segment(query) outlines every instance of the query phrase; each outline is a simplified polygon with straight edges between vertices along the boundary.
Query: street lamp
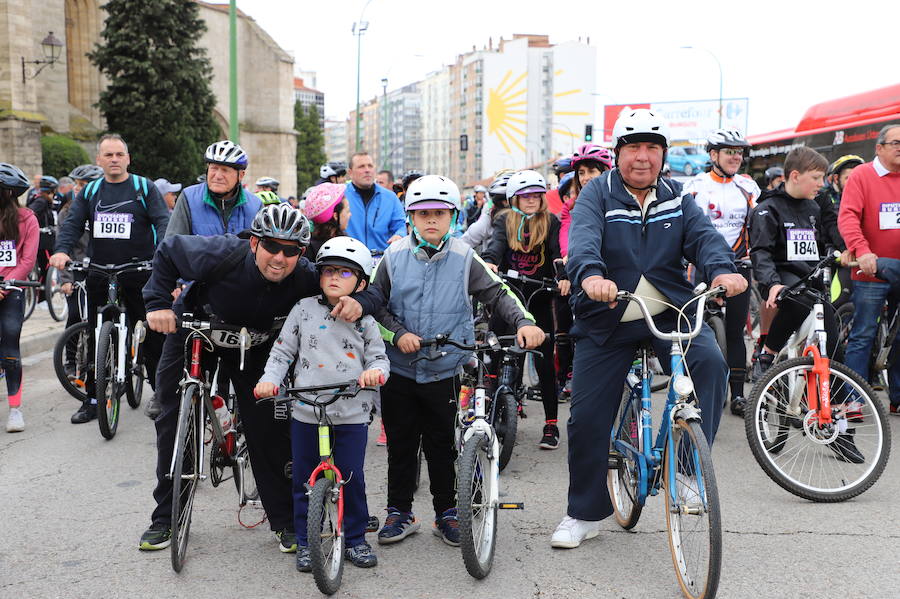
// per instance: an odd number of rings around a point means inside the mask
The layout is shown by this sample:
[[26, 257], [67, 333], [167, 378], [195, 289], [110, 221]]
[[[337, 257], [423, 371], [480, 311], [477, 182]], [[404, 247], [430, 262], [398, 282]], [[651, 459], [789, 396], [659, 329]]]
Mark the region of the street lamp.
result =
[[352, 32], [357, 38], [357, 75], [356, 98], [356, 125], [355, 123], [356, 136], [355, 151], [359, 152], [361, 148], [360, 135], [361, 118], [360, 111], [360, 72], [361, 50], [361, 36], [367, 30], [369, 23], [362, 20], [365, 11], [372, 0], [367, 0], [360, 14], [359, 20], [353, 24]]
[[386, 77], [381, 79], [381, 83], [383, 88], [382, 133], [382, 156], [384, 157], [382, 160], [382, 168], [387, 169], [389, 168], [387, 161], [387, 145], [388, 133], [387, 135], [388, 110], [386, 96], [386, 89], [388, 84], [388, 80]]
[[714, 58], [717, 64], [719, 71], [719, 116], [718, 125], [720, 129], [722, 127], [723, 105], [723, 75], [721, 63], [717, 56], [711, 51], [702, 47], [695, 47], [687, 45], [689, 46], [681, 46], [681, 49], [691, 49], [704, 51]]
[[[61, 41], [54, 36], [51, 30], [48, 35], [41, 42], [41, 47], [44, 58], [43, 60], [26, 61], [25, 56], [21, 57], [22, 71], [22, 78], [23, 84], [29, 79], [34, 79], [46, 66], [50, 66], [56, 63], [60, 56], [64, 45]], [[30, 78], [26, 76], [26, 64], [30, 64], [41, 65]]]

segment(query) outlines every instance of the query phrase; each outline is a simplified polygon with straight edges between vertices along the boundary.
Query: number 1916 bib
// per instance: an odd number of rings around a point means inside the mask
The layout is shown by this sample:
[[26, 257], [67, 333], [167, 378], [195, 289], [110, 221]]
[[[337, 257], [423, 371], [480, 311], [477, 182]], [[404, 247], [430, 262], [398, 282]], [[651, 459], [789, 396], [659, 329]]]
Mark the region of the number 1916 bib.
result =
[[17, 260], [16, 245], [15, 241], [9, 240], [0, 241], [0, 267], [15, 267], [17, 264]]
[[97, 213], [95, 217], [93, 234], [94, 238], [111, 239], [130, 239], [133, 215], [129, 213]]
[[793, 228], [787, 230], [787, 257], [788, 261], [819, 261], [818, 248], [815, 237], [815, 231], [812, 229], [803, 229]]

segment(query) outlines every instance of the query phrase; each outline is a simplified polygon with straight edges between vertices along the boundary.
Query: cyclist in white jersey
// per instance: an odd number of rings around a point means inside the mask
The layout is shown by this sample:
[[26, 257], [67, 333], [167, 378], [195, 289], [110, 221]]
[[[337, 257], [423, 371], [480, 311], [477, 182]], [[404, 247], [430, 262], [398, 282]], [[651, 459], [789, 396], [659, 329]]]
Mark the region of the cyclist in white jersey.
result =
[[[738, 131], [731, 129], [715, 129], [708, 137], [707, 146], [712, 166], [709, 172], [699, 174], [686, 183], [683, 191], [693, 195], [697, 204], [710, 219], [713, 225], [733, 250], [738, 272], [750, 282], [748, 218], [760, 194], [760, 189], [752, 178], [738, 173], [743, 161], [744, 152], [751, 146]], [[749, 286], [747, 291], [726, 299], [726, 315], [725, 319], [727, 354], [726, 358], [730, 369], [729, 382], [731, 401], [731, 412], [736, 415], [743, 415], [745, 402], [743, 389], [746, 376], [746, 350], [743, 334], [749, 307], [750, 294]]]

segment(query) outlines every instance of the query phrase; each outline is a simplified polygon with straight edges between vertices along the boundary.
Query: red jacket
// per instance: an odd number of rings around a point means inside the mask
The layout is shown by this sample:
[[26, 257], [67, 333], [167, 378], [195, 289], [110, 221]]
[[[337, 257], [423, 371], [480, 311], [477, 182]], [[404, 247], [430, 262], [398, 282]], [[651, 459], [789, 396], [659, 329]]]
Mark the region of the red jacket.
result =
[[19, 207], [19, 241], [15, 244], [16, 266], [0, 267], [0, 275], [6, 280], [27, 280], [28, 275], [35, 265], [40, 235], [36, 215], [29, 209]]
[[[858, 257], [868, 253], [873, 253], [879, 257], [900, 259], [900, 173], [888, 172], [880, 176], [873, 163], [866, 163], [853, 170], [841, 198], [838, 225], [840, 233], [846, 243], [848, 249]], [[857, 274], [857, 269], [852, 269], [852, 279], [879, 283], [879, 279], [863, 274]], [[880, 170], [884, 170], [879, 163]]]

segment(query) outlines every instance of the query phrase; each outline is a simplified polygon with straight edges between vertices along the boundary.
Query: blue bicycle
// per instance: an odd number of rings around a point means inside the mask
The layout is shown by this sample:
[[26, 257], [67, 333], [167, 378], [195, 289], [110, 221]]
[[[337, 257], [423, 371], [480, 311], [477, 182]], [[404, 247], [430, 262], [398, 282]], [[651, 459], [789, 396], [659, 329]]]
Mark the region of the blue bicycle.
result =
[[701, 415], [697, 405], [693, 383], [685, 364], [686, 343], [698, 335], [703, 324], [704, 305], [707, 298], [725, 291], [721, 286], [708, 291], [702, 283], [695, 291], [695, 296], [679, 312], [679, 323], [687, 319], [683, 311], [696, 301], [696, 320], [691, 331], [663, 333], [656, 326], [643, 298], [626, 291], [619, 291], [616, 301], [633, 301], [638, 304], [653, 335], [660, 339], [671, 341], [671, 375], [668, 395], [655, 443], [652, 439], [651, 399], [651, 347], [647, 343], [639, 349], [639, 358], [628, 375], [620, 408], [611, 434], [608, 479], [608, 488], [617, 522], [626, 530], [636, 526], [647, 497], [664, 490], [669, 544], [678, 580], [684, 595], [692, 599], [705, 599], [715, 597], [720, 577], [722, 541], [719, 500], [709, 446], [700, 425]]

